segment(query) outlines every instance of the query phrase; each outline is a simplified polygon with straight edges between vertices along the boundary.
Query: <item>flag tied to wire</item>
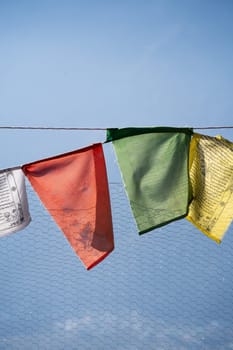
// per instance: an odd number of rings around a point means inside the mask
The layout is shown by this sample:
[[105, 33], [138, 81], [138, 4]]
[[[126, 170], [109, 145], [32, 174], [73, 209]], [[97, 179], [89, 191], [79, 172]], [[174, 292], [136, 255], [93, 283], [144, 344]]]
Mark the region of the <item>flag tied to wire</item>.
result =
[[25, 178], [23, 173], [20, 168], [18, 169], [10, 169], [4, 170], [0, 172], [0, 237], [5, 236], [23, 229], [30, 223], [31, 219], [29, 211], [28, 203], [25, 184]]
[[37, 194], [46, 208], [65, 235], [74, 250], [88, 270], [104, 259], [114, 248], [113, 232], [110, 201], [104, 154], [100, 143], [85, 148], [50, 158], [37, 161], [23, 166], [23, 170]]
[[188, 170], [188, 161], [190, 141], [193, 129], [184, 128], [154, 127], [156, 128], [134, 128], [112, 129], [107, 129], [107, 142], [112, 141], [114, 146], [125, 187], [133, 214], [140, 234], [144, 233], [162, 225], [186, 216], [190, 197], [190, 188]]
[[193, 198], [189, 208], [187, 219], [190, 221], [200, 230], [218, 243], [220, 243], [233, 218], [233, 143], [221, 137], [213, 137], [194, 133], [190, 148], [190, 177], [192, 186]]

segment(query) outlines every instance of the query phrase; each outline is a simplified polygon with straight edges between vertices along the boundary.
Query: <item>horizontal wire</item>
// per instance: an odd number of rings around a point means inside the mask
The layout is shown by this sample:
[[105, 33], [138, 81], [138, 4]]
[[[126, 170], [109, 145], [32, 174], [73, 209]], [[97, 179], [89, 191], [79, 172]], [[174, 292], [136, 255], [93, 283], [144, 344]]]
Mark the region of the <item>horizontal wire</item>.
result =
[[206, 130], [204, 129], [232, 129], [233, 127], [233, 126], [211, 126], [207, 127], [193, 127], [193, 129], [197, 130], [197, 129], [201, 130], [200, 129]]
[[0, 129], [14, 129], [23, 130], [68, 130], [66, 131], [75, 130], [107, 130], [107, 128], [97, 128], [79, 127], [48, 127], [34, 126], [36, 127], [30, 126], [0, 126]]
[[[76, 131], [106, 131], [108, 128], [85, 127], [53, 127], [33, 126], [0, 126], [0, 129], [19, 130], [51, 130]], [[191, 128], [197, 130], [224, 129], [233, 129], [233, 126], [209, 126], [205, 127], [188, 127], [186, 128]]]

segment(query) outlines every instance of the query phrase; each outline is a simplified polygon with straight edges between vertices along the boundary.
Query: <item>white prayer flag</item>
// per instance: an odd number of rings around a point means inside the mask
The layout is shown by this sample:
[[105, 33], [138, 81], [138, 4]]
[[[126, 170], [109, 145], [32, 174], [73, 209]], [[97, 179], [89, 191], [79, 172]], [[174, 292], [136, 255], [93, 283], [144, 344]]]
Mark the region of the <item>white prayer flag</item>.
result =
[[24, 174], [20, 168], [16, 169], [7, 169], [0, 172], [0, 237], [2, 237], [18, 231], [23, 229], [30, 223], [31, 219], [28, 205], [25, 182], [25, 178]]

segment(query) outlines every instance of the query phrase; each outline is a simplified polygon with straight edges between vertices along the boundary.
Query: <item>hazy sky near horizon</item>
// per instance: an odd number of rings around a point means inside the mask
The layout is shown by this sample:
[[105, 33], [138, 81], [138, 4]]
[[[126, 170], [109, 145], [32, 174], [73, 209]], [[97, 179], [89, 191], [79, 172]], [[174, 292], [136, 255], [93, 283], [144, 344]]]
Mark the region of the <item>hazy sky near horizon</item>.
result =
[[[203, 127], [233, 125], [233, 1], [180, 0], [58, 1], [0, 0], [0, 126], [96, 127], [159, 126]], [[232, 303], [231, 254], [233, 241], [229, 232], [220, 250], [212, 241], [192, 229], [188, 223], [167, 227], [139, 238], [134, 226], [123, 190], [113, 187], [112, 192], [116, 245], [116, 251], [93, 271], [87, 272], [73, 254], [61, 234], [39, 206], [34, 195], [30, 193], [33, 222], [27, 229], [2, 241], [1, 281], [3, 301], [0, 305], [0, 349], [77, 349], [76, 344], [82, 349], [121, 349], [152, 349], [199, 349], [232, 349]], [[25, 131], [0, 129], [1, 151], [1, 168], [10, 167], [73, 150], [105, 139], [105, 131]], [[110, 144], [105, 146], [110, 182], [119, 179], [118, 167]], [[233, 142], [232, 129], [199, 131], [210, 135], [221, 134]]]

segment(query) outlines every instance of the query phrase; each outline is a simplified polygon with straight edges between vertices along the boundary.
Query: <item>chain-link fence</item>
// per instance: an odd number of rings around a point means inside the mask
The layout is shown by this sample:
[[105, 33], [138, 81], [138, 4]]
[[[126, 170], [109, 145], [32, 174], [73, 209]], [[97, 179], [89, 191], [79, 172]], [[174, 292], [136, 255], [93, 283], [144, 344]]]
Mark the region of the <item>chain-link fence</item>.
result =
[[25, 230], [1, 239], [0, 244], [1, 283], [0, 304], [0, 350], [69, 349], [128, 350], [155, 349], [164, 350], [201, 349], [222, 350], [233, 349], [233, 279], [232, 275], [233, 257], [233, 236], [231, 227], [220, 246], [196, 229], [187, 221], [183, 219], [141, 236], [137, 232], [122, 184], [110, 184], [115, 243], [115, 250], [102, 263], [87, 272], [61, 232], [44, 209], [36, 195], [27, 184], [32, 222]]

